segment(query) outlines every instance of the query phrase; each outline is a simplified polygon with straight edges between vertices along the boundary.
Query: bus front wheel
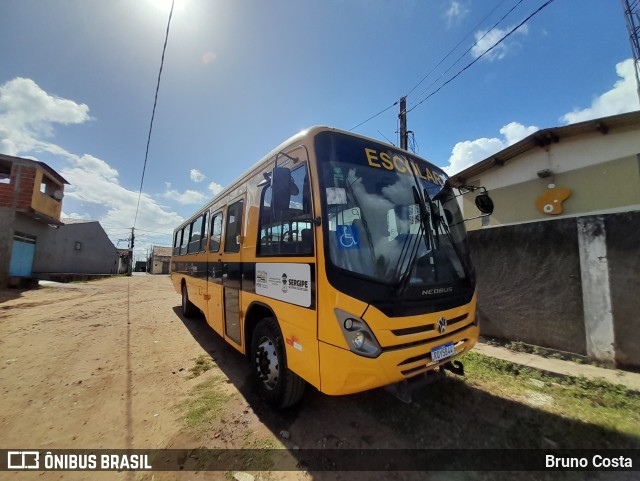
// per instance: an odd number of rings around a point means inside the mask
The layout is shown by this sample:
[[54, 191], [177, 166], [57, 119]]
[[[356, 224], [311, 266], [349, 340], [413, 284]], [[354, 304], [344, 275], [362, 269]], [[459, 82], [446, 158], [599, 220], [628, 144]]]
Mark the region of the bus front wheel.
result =
[[182, 301], [181, 305], [182, 309], [182, 313], [185, 318], [190, 318], [196, 315], [196, 308], [194, 304], [189, 300], [187, 288], [186, 284], [182, 284]]
[[269, 404], [279, 409], [285, 408], [298, 402], [302, 397], [306, 382], [287, 367], [286, 355], [283, 336], [278, 324], [275, 319], [268, 317], [259, 321], [253, 332], [251, 346], [251, 361], [253, 365], [254, 378], [259, 394]]

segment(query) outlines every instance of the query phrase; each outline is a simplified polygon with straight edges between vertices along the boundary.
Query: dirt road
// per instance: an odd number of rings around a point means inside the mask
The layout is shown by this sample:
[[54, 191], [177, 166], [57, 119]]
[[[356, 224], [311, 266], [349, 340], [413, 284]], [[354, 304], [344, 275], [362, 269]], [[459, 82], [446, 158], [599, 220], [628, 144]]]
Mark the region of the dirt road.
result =
[[[215, 334], [200, 317], [189, 321], [179, 315], [180, 298], [174, 291], [168, 277], [143, 275], [33, 290], [0, 292], [0, 449], [121, 448], [278, 448], [304, 449], [341, 448], [448, 448], [545, 447], [563, 447], [560, 436], [568, 430], [583, 430], [585, 442], [607, 440], [607, 447], [626, 447], [630, 439], [618, 433], [594, 428], [479, 389], [453, 378], [420, 392], [412, 404], [403, 404], [383, 390], [344, 397], [328, 397], [308, 388], [301, 404], [285, 412], [273, 412], [256, 397], [249, 382], [249, 363]], [[230, 479], [234, 473], [215, 472], [103, 473], [52, 472], [11, 474], [12, 479]], [[337, 473], [253, 473], [260, 479], [337, 479]], [[469, 479], [469, 474], [444, 472], [417, 479]], [[387, 479], [386, 473], [368, 474], [359, 479]], [[394, 479], [412, 477], [407, 472]], [[507, 474], [490, 479], [510, 479]], [[348, 479], [358, 478], [352, 472]]]

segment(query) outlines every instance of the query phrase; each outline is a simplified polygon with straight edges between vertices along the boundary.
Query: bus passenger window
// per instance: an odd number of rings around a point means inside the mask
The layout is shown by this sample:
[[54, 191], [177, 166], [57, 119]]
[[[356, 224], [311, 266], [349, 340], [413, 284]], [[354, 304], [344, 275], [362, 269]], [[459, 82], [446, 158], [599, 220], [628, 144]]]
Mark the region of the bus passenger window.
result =
[[213, 218], [211, 224], [211, 235], [210, 246], [209, 248], [210, 252], [218, 252], [220, 248], [221, 237], [222, 233], [222, 213], [217, 213]]
[[228, 253], [236, 253], [240, 251], [239, 235], [240, 237], [242, 232], [241, 232], [243, 208], [243, 199], [229, 206], [227, 213], [224, 250]]
[[183, 231], [179, 230], [180, 231], [176, 231], [174, 240], [173, 249], [173, 255], [179, 255], [180, 253], [180, 247], [182, 239], [182, 235]]
[[187, 249], [189, 237], [190, 237], [191, 229], [191, 225], [187, 225], [182, 229], [182, 233], [180, 249], [180, 254], [183, 255], [187, 253]]
[[187, 251], [190, 253], [198, 252], [200, 248], [200, 243], [202, 235], [203, 219], [202, 216], [197, 219], [191, 223], [191, 233], [190, 237]]
[[208, 216], [208, 212], [203, 213], [202, 221], [203, 219], [202, 227], [201, 232], [202, 230], [202, 236], [199, 245], [199, 252], [203, 252], [206, 250], [206, 246], [208, 235], [207, 224]]
[[264, 256], [289, 255], [313, 256], [314, 250], [313, 231], [311, 223], [312, 218], [311, 199], [311, 194], [306, 164], [291, 171], [291, 188], [287, 195], [286, 202], [280, 201], [280, 205], [273, 205], [273, 191], [270, 185], [265, 186], [262, 193], [259, 215], [259, 238], [257, 243], [258, 255]]

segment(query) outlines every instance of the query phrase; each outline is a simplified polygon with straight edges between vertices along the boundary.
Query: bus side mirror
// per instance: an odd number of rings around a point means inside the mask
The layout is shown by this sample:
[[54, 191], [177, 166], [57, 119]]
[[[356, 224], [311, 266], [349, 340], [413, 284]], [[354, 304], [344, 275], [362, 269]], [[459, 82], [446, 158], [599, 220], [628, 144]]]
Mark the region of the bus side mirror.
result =
[[487, 192], [480, 193], [475, 199], [475, 204], [479, 211], [486, 215], [492, 214], [494, 210], [494, 204], [492, 200], [489, 196]]
[[271, 178], [272, 196], [272, 208], [277, 218], [289, 209], [291, 196], [299, 193], [297, 187], [292, 178], [290, 169], [285, 167], [276, 167], [273, 171]]

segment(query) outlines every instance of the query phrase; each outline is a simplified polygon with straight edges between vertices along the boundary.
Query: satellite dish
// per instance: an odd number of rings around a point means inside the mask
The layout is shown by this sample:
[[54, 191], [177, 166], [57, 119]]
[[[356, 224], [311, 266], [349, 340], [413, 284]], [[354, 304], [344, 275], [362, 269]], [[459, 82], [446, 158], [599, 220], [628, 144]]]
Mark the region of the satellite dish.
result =
[[53, 198], [59, 201], [63, 199], [64, 195], [63, 191], [59, 189], [57, 190], [55, 190], [53, 194]]

